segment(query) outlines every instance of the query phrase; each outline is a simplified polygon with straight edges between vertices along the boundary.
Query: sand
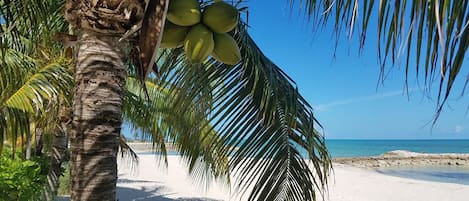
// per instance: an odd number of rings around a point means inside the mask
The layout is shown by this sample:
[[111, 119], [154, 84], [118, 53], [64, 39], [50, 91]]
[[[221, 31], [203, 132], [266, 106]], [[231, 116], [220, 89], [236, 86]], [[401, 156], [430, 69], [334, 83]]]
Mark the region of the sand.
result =
[[[235, 192], [230, 192], [229, 188], [222, 182], [211, 182], [211, 187], [206, 190], [205, 185], [195, 182], [187, 172], [186, 166], [181, 162], [181, 158], [177, 156], [168, 156], [169, 166], [166, 168], [157, 162], [156, 156], [139, 154], [140, 160], [139, 166], [132, 171], [127, 161], [119, 160], [119, 178], [117, 192], [118, 199], [121, 201], [138, 201], [142, 200], [149, 201], [163, 201], [186, 200], [195, 201], [210, 200], [246, 200], [245, 197], [236, 197]], [[456, 184], [433, 182], [402, 178], [385, 175], [377, 172], [371, 168], [360, 168], [342, 164], [335, 164], [334, 169], [334, 175], [330, 178], [329, 195], [324, 199], [331, 201], [469, 201], [469, 186]]]

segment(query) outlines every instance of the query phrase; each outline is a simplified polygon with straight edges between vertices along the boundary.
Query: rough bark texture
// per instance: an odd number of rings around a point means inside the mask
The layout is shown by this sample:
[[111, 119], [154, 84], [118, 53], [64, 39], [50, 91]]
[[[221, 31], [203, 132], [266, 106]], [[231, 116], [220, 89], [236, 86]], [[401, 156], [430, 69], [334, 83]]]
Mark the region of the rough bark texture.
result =
[[54, 139], [54, 143], [51, 150], [50, 157], [50, 164], [49, 171], [47, 177], [47, 183], [45, 186], [46, 190], [44, 196], [46, 200], [52, 200], [57, 193], [59, 182], [59, 178], [63, 172], [61, 167], [67, 147], [67, 139], [66, 135], [67, 129], [67, 124], [61, 124], [57, 130], [59, 130], [55, 134]]
[[125, 32], [129, 31], [134, 26], [140, 22], [144, 14], [145, 2], [147, 0], [67, 0], [65, 7], [65, 18], [78, 30], [85, 30], [90, 31], [104, 35], [118, 35], [122, 36]]
[[[73, 117], [71, 137], [71, 201], [114, 201], [117, 177], [117, 160], [118, 142], [122, 121], [123, 88], [125, 83], [126, 71], [124, 66], [125, 46], [118, 41], [121, 37], [140, 24], [144, 15], [145, 5], [146, 0], [67, 0], [65, 7], [65, 17], [78, 34], [75, 76], [76, 87], [73, 104]], [[135, 32], [131, 37], [135, 40], [139, 32]]]
[[25, 158], [26, 160], [30, 160], [31, 158], [32, 141], [32, 133], [28, 132], [27, 135], [27, 142], [26, 142], [27, 144]]
[[55, 130], [52, 148], [50, 154], [50, 164], [49, 171], [47, 177], [47, 183], [43, 194], [43, 198], [49, 201], [53, 200], [55, 195], [57, 194], [57, 190], [59, 185], [59, 178], [62, 174], [62, 167], [61, 167], [65, 157], [65, 153], [67, 149], [68, 143], [68, 135], [69, 129], [71, 122], [71, 108], [66, 106], [62, 104], [60, 108], [59, 121], [59, 125]]
[[125, 82], [126, 72], [123, 60], [125, 55], [122, 45], [118, 43], [119, 37], [105, 36], [84, 31], [79, 36], [77, 63], [75, 71], [75, 79], [76, 85], [73, 106], [73, 116], [71, 142], [71, 201], [115, 201], [115, 193], [117, 177], [117, 162], [118, 142], [122, 121], [122, 111], [123, 89]]
[[42, 128], [36, 128], [35, 131], [35, 143], [36, 141], [35, 148], [35, 156], [42, 156], [43, 142], [43, 132]]

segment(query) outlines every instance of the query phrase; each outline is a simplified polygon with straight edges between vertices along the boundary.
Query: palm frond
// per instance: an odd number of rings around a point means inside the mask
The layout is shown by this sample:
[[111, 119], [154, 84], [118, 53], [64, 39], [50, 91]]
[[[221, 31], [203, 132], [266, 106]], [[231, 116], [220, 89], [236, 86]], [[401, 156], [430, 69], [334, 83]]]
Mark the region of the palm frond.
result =
[[121, 156], [123, 159], [128, 161], [129, 162], [125, 163], [129, 165], [131, 169], [134, 169], [137, 165], [138, 167], [139, 159], [137, 153], [128, 145], [125, 136], [121, 135], [119, 138], [119, 148]]
[[[351, 39], [357, 29], [358, 31], [361, 50], [364, 46], [372, 15], [377, 15], [377, 46], [381, 72], [381, 79], [385, 80], [385, 67], [390, 63], [393, 67], [401, 61], [405, 62], [406, 86], [411, 70], [415, 71], [417, 77], [423, 73], [426, 85], [429, 90], [434, 82], [438, 82], [439, 86], [438, 90], [437, 117], [450, 94], [454, 84], [462, 69], [469, 43], [469, 0], [436, 0], [432, 1], [422, 0], [408, 1], [404, 0], [388, 1], [365, 0], [361, 1], [351, 0], [337, 1], [325, 0], [321, 1], [310, 0], [306, 1], [299, 1], [298, 7], [303, 10], [306, 15], [312, 18], [315, 24], [325, 24], [332, 19], [338, 39], [340, 34], [345, 31]], [[297, 1], [289, 0], [293, 7]]]
[[[45, 40], [43, 39], [48, 37], [58, 30], [63, 30], [67, 27], [65, 21], [62, 16], [62, 7], [64, 3], [64, 0], [24, 0], [20, 1], [14, 0], [4, 0], [0, 2], [0, 15], [3, 19], [0, 31], [1, 38], [0, 45], [2, 49], [6, 47], [15, 49], [20, 51], [24, 51], [24, 41], [21, 40], [21, 37], [25, 37], [37, 44], [36, 42]], [[6, 37], [10, 39], [9, 41], [5, 41]], [[4, 36], [9, 35], [9, 38]]]
[[[2, 140], [0, 144], [2, 147], [5, 140], [10, 143], [12, 148], [15, 149], [16, 147], [18, 137], [25, 134], [30, 132], [30, 119], [28, 113], [25, 113], [24, 111], [13, 108], [3, 107], [5, 108], [0, 108], [0, 135]], [[0, 153], [2, 151], [0, 148]]]
[[160, 152], [166, 162], [166, 156], [165, 135], [164, 130], [166, 130], [165, 126], [158, 123], [162, 121], [162, 116], [160, 112], [164, 109], [164, 104], [161, 97], [164, 92], [160, 91], [158, 86], [146, 81], [146, 83], [152, 102], [148, 102], [145, 98], [143, 89], [134, 77], [128, 77], [126, 83], [126, 89], [124, 93], [124, 100], [123, 113], [125, 121], [129, 122], [134, 129], [141, 132], [141, 136], [135, 136], [142, 140], [153, 141], [153, 148], [159, 152]]
[[32, 75], [21, 87], [5, 100], [5, 107], [15, 108], [27, 112], [37, 112], [44, 105], [46, 100], [56, 98], [61, 94], [68, 94], [72, 84], [72, 78], [68, 70], [68, 66], [57, 63], [51, 63], [39, 69], [39, 71]]
[[12, 49], [8, 49], [5, 51], [0, 53], [4, 59], [0, 61], [0, 75], [2, 75], [0, 78], [0, 103], [4, 103], [9, 96], [11, 92], [19, 88], [24, 82], [25, 77], [30, 77], [37, 68], [33, 59], [26, 55]]
[[[171, 103], [167, 102], [169, 97], [172, 93], [154, 81], [149, 80], [145, 82], [150, 102], [146, 100], [146, 95], [137, 79], [129, 76], [127, 83], [124, 99], [124, 117], [141, 135], [137, 137], [153, 142], [153, 146], [160, 154], [166, 163], [167, 148], [165, 143], [170, 143], [186, 161], [189, 165], [189, 170], [191, 173], [196, 172], [195, 176], [199, 176], [198, 181], [202, 182], [209, 181], [212, 176], [217, 178], [225, 176], [228, 176], [228, 160], [224, 152], [219, 149], [212, 149], [211, 142], [217, 140], [218, 136], [215, 132], [211, 131], [202, 130], [202, 126], [206, 126], [208, 122], [205, 115], [197, 115], [195, 103], [190, 106], [183, 116], [176, 114], [171, 109]], [[204, 125], [199, 125], [202, 121]]]
[[[0, 118], [0, 135], [5, 139], [9, 140], [15, 148], [17, 137], [30, 133], [30, 121], [44, 115], [40, 114], [50, 113], [51, 105], [57, 102], [58, 96], [68, 96], [73, 83], [73, 79], [68, 71], [68, 60], [60, 58], [49, 61], [38, 61], [27, 55], [21, 53], [13, 49], [7, 49], [1, 53], [4, 59], [0, 61]], [[52, 125], [52, 122], [48, 122], [47, 126]], [[54, 116], [51, 113], [49, 117]]]
[[162, 80], [172, 84], [168, 88], [178, 92], [168, 101], [173, 104], [171, 111], [177, 115], [182, 116], [187, 115], [189, 105], [196, 103], [201, 114], [209, 115], [209, 121], [204, 125], [212, 125], [208, 130], [215, 130], [220, 135], [220, 139], [211, 142], [213, 147], [224, 151], [231, 156], [229, 162], [243, 192], [247, 192], [251, 188], [249, 200], [315, 200], [317, 190], [324, 191], [331, 164], [323, 138], [315, 129], [314, 124], [318, 124], [313, 115], [310, 105], [302, 98], [291, 79], [277, 66], [264, 55], [248, 34], [244, 23], [233, 34], [241, 48], [242, 62], [234, 66], [228, 66], [211, 59], [203, 64], [190, 64], [185, 61], [183, 53], [179, 48], [170, 52], [161, 63]]

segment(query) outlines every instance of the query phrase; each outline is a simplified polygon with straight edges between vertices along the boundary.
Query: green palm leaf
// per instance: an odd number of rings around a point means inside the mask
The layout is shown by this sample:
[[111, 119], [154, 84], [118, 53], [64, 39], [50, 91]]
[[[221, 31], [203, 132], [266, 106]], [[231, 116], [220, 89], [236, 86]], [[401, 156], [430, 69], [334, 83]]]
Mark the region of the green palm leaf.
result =
[[[361, 1], [351, 0], [333, 1], [327, 0], [321, 1], [309, 0], [299, 2], [298, 7], [303, 10], [305, 14], [313, 18], [313, 22], [326, 24], [329, 20], [333, 21], [338, 39], [344, 28], [351, 39], [355, 30], [358, 30], [360, 41], [360, 49], [364, 47], [366, 37], [372, 15], [377, 15], [378, 53], [381, 72], [381, 80], [385, 79], [385, 69], [388, 64], [394, 66], [404, 60], [405, 65], [405, 73], [407, 80], [412, 69], [417, 77], [423, 73], [425, 78], [425, 84], [429, 89], [435, 81], [439, 86], [438, 91], [437, 118], [451, 92], [453, 85], [460, 74], [469, 44], [469, 1], [465, 0], [450, 1], [446, 0], [436, 0], [432, 1], [422, 0], [408, 1], [404, 0], [388, 1], [365, 0]], [[297, 1], [289, 0], [293, 7]], [[467, 75], [465, 85], [468, 83]]]
[[[0, 135], [10, 141], [15, 145], [16, 139], [17, 137], [30, 132], [30, 116], [42, 116], [41, 114], [48, 113], [48, 108], [51, 102], [57, 102], [57, 98], [61, 95], [65, 95], [69, 93], [73, 82], [68, 70], [64, 66], [57, 63], [53, 63], [40, 68], [37, 72], [25, 78], [23, 84], [15, 90], [10, 91], [11, 93], [7, 94], [5, 90], [2, 95], [0, 105]], [[10, 79], [14, 81], [13, 85], [17, 84], [20, 80], [14, 79]], [[12, 75], [2, 74], [2, 78], [7, 78]]]
[[[44, 38], [48, 38], [58, 30], [66, 30], [67, 26], [62, 16], [62, 8], [65, 2], [64, 0], [0, 0], [0, 16], [2, 16], [2, 26], [0, 26], [0, 33], [2, 36], [2, 40], [0, 40], [0, 45], [2, 48], [6, 47], [13, 48], [17, 50], [24, 51], [26, 47], [24, 41], [20, 40], [23, 36], [35, 42], [44, 40]], [[10, 35], [9, 40], [5, 41], [3, 36]], [[36, 45], [41, 43], [32, 43]]]
[[210, 123], [220, 136], [220, 140], [213, 142], [212, 146], [225, 150], [227, 155], [231, 155], [230, 166], [238, 179], [239, 187], [245, 192], [252, 188], [249, 200], [315, 200], [317, 189], [324, 190], [331, 165], [329, 156], [326, 149], [323, 138], [315, 129], [313, 125], [317, 123], [310, 106], [299, 94], [292, 80], [262, 53], [247, 33], [243, 24], [234, 34], [241, 48], [243, 59], [239, 65], [229, 66], [219, 63], [212, 59], [208, 61], [203, 65], [192, 65], [186, 62], [180, 49], [176, 49], [170, 52], [161, 63], [162, 79], [172, 84], [168, 88], [178, 91], [168, 102], [173, 103], [172, 112], [178, 116], [186, 115], [187, 108], [196, 103], [200, 112], [209, 116]]
[[31, 76], [17, 91], [7, 98], [5, 102], [5, 106], [33, 113], [39, 111], [45, 101], [56, 98], [61, 94], [68, 94], [70, 91], [72, 82], [72, 78], [66, 66], [56, 63], [51, 63], [39, 69], [39, 71]]
[[124, 97], [124, 118], [130, 123], [132, 127], [140, 132], [139, 138], [153, 142], [153, 146], [160, 154], [166, 163], [167, 152], [166, 143], [170, 141], [178, 151], [186, 160], [189, 165], [189, 172], [198, 172], [193, 175], [198, 177], [197, 181], [209, 181], [212, 176], [219, 177], [224, 176], [228, 176], [228, 168], [227, 157], [224, 152], [217, 149], [212, 149], [211, 142], [217, 140], [218, 136], [214, 131], [201, 130], [202, 125], [197, 125], [202, 122], [204, 127], [208, 123], [207, 120], [201, 121], [196, 118], [205, 117], [195, 114], [194, 104], [183, 116], [175, 115], [171, 109], [171, 105], [167, 100], [170, 95], [169, 91], [153, 81], [146, 81], [147, 94], [150, 101], [146, 100], [146, 95], [142, 89], [140, 83], [136, 78], [128, 77], [126, 89]]
[[[16, 137], [29, 133], [30, 117], [35, 116], [41, 116], [40, 113], [48, 112], [46, 108], [61, 94], [65, 95], [69, 94], [72, 84], [72, 78], [67, 70], [68, 64], [64, 59], [51, 60], [49, 63], [46, 61], [38, 61], [29, 56], [18, 51], [13, 48], [9, 48], [1, 52], [3, 58], [0, 62], [0, 72], [1, 76], [0, 81], [0, 134], [3, 138], [11, 141], [16, 146]], [[28, 52], [32, 52], [30, 49], [24, 50]], [[23, 41], [29, 41], [24, 38]]]

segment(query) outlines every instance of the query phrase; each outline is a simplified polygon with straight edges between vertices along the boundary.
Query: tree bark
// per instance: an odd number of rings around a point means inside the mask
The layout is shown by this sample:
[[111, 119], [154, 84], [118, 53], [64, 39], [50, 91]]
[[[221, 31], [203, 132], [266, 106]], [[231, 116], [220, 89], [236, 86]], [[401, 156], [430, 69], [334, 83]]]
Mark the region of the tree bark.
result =
[[77, 63], [75, 69], [75, 91], [73, 103], [73, 117], [71, 137], [71, 201], [116, 201], [115, 193], [117, 178], [117, 161], [118, 143], [122, 121], [122, 112], [123, 90], [125, 83], [126, 72], [124, 64], [124, 46], [118, 42], [119, 38], [84, 30], [78, 37], [78, 46]]
[[52, 201], [57, 194], [57, 190], [59, 185], [59, 179], [62, 174], [62, 164], [64, 161], [65, 153], [68, 147], [68, 135], [69, 129], [71, 122], [71, 108], [61, 104], [60, 106], [59, 121], [59, 125], [55, 130], [52, 148], [50, 154], [50, 164], [49, 171], [47, 177], [47, 182], [43, 195], [44, 200]]
[[12, 153], [11, 158], [13, 160], [15, 159], [17, 146], [18, 146], [17, 143], [17, 136], [15, 136], [12, 142], [13, 142], [11, 148]]
[[3, 133], [0, 132], [0, 158], [3, 152], [3, 147], [5, 142], [4, 141]]
[[43, 142], [43, 129], [41, 128], [35, 128], [35, 143], [36, 141], [35, 150], [35, 156], [42, 156]]
[[27, 133], [27, 137], [26, 141], [27, 140], [26, 144], [27, 144], [26, 150], [25, 157], [26, 160], [30, 160], [31, 158], [32, 142], [32, 133], [30, 132]]

